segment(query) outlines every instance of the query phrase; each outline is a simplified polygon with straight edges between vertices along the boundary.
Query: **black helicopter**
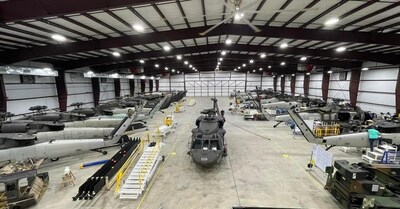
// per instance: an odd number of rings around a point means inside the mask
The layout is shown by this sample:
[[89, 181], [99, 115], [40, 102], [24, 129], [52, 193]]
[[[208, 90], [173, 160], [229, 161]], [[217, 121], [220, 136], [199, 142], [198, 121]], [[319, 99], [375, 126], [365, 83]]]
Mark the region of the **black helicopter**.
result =
[[192, 135], [190, 145], [190, 150], [188, 153], [192, 158], [195, 163], [201, 166], [205, 167], [209, 167], [220, 162], [223, 156], [227, 156], [227, 150], [224, 137], [226, 132], [223, 128], [225, 121], [219, 110], [216, 98], [210, 98], [213, 102], [213, 108], [201, 111], [202, 116], [199, 117], [196, 121], [196, 128], [192, 129]]

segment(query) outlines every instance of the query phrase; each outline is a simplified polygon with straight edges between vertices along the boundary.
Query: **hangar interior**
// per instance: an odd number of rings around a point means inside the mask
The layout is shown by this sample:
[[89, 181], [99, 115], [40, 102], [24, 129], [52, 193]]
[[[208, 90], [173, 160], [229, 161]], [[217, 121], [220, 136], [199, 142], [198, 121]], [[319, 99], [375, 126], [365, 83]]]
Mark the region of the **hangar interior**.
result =
[[181, 208], [333, 208], [400, 208], [400, 154], [397, 149], [400, 138], [400, 2], [396, 0], [128, 0], [121, 1], [94, 0], [2, 0], [0, 7], [0, 209], [39, 208]]

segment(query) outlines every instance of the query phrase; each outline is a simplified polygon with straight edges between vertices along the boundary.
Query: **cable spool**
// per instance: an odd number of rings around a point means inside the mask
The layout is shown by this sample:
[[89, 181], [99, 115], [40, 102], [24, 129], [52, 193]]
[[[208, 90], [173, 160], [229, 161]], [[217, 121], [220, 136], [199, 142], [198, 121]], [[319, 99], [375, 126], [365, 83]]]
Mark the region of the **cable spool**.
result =
[[298, 107], [297, 107], [293, 110], [298, 113], [300, 112], [300, 108]]

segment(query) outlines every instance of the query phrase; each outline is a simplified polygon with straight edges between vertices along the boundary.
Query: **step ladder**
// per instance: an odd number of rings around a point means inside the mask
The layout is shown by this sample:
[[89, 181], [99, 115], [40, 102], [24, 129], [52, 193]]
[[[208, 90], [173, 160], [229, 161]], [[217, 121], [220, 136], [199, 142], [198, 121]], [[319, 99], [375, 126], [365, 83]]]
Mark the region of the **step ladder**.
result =
[[142, 193], [146, 188], [147, 184], [151, 179], [154, 173], [163, 157], [159, 155], [161, 146], [159, 142], [154, 145], [155, 146], [145, 148], [141, 157], [128, 177], [124, 184], [119, 191], [119, 199], [137, 199]]
[[373, 149], [375, 150], [373, 151], [366, 151], [368, 152], [364, 155], [362, 155], [362, 159], [366, 161], [371, 164], [372, 163], [379, 163], [383, 161], [384, 155], [386, 152], [385, 161], [389, 161], [391, 160], [386, 158], [388, 158], [387, 153], [390, 152], [397, 152], [397, 147], [395, 146], [390, 145], [386, 144], [381, 144], [383, 145], [379, 145]]

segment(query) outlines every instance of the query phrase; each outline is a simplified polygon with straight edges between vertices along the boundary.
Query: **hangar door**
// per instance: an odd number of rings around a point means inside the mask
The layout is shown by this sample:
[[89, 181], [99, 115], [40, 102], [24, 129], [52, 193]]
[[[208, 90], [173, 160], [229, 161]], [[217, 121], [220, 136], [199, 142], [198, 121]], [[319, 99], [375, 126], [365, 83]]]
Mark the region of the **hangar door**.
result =
[[240, 73], [224, 72], [216, 72], [205, 72], [186, 74], [185, 77], [185, 83], [188, 96], [229, 96], [230, 92], [234, 90], [245, 91], [245, 74]]

